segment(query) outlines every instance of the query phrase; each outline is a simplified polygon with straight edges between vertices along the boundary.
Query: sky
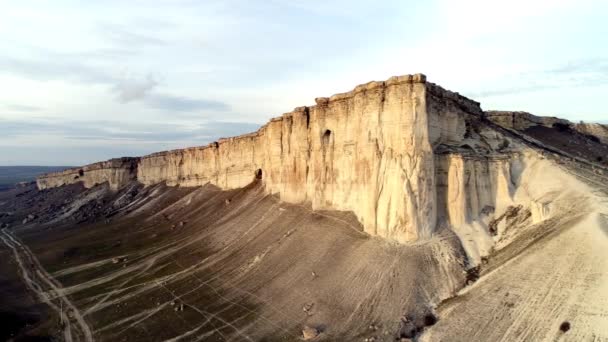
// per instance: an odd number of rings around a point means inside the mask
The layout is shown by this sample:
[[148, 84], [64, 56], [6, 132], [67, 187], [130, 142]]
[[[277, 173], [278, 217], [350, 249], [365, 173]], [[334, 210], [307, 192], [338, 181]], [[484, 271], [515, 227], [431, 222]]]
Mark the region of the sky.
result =
[[428, 80], [481, 102], [483, 110], [524, 110], [539, 115], [559, 116], [574, 121], [608, 122], [608, 110], [603, 102], [608, 90], [608, 0], [432, 0], [428, 1], [388, 0], [384, 1], [330, 0], [178, 0], [22, 1], [0, 0], [0, 165], [79, 165], [120, 156], [136, 156], [162, 150], [204, 145], [216, 139], [254, 131], [263, 123], [296, 107], [314, 104], [314, 98], [351, 90], [355, 85], [396, 75], [425, 73]]

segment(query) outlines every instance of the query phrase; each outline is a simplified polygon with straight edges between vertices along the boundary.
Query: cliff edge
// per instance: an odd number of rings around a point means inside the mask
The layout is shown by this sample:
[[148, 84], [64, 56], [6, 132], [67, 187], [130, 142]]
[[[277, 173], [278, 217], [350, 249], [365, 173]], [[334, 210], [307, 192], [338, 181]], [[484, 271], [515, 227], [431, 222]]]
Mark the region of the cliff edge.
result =
[[314, 210], [325, 209], [352, 211], [361, 223], [365, 232], [403, 243], [429, 238], [443, 226], [458, 226], [474, 221], [489, 210], [497, 210], [512, 204], [516, 172], [525, 157], [523, 146], [490, 127], [485, 117], [503, 126], [521, 130], [537, 124], [567, 123], [559, 119], [542, 120], [538, 117], [510, 112], [483, 112], [479, 103], [427, 81], [423, 74], [396, 76], [384, 81], [363, 84], [348, 92], [315, 99], [316, 105], [297, 108], [271, 120], [256, 132], [230, 138], [224, 138], [205, 146], [156, 153], [138, 158], [126, 158], [104, 162], [39, 177], [37, 182], [39, 190], [82, 181], [86, 188], [107, 181], [115, 190], [134, 180], [148, 186], [164, 182], [171, 186], [201, 186], [209, 183], [224, 189], [242, 188], [256, 179], [262, 180], [266, 193], [278, 194], [285, 202], [310, 204]]

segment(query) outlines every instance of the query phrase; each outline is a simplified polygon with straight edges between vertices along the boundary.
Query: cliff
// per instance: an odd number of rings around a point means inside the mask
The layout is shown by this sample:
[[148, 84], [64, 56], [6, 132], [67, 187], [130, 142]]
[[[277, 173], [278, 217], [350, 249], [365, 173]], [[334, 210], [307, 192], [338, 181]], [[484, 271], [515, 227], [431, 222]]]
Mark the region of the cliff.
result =
[[[209, 182], [225, 189], [241, 187], [251, 182], [256, 175], [261, 175], [268, 192], [279, 194], [282, 200], [294, 203], [310, 202], [314, 209], [353, 210], [368, 233], [402, 241], [416, 240], [420, 236], [429, 236], [435, 224], [433, 161], [432, 144], [455, 139], [464, 133], [464, 118], [460, 113], [462, 107], [479, 112], [478, 104], [427, 84], [424, 75], [393, 77], [385, 82], [372, 82], [356, 87], [353, 91], [335, 95], [329, 98], [317, 98], [315, 106], [301, 107], [272, 120], [254, 134], [221, 140], [206, 147], [158, 153], [142, 158], [138, 170], [138, 180], [144, 184], [149, 185], [164, 181], [171, 185], [195, 186]], [[438, 100], [451, 104], [445, 111], [427, 107], [427, 99]]]
[[89, 188], [102, 183], [108, 182], [112, 189], [118, 189], [136, 178], [136, 171], [139, 158], [118, 158], [92, 164], [77, 168], [68, 169], [61, 172], [49, 173], [37, 177], [37, 186], [40, 190], [71, 184], [82, 182], [85, 187]]
[[[117, 159], [38, 177], [39, 193], [29, 186], [0, 194], [0, 239], [15, 258], [29, 261], [17, 265], [26, 284], [43, 299], [54, 293], [50, 308], [63, 317], [66, 307], [79, 324], [64, 325], [63, 335], [82, 340], [88, 331], [92, 340], [213, 339], [262, 341], [273, 340], [301, 340], [307, 331], [318, 335], [317, 340], [415, 341], [584, 340], [608, 338], [605, 326], [607, 296], [608, 164], [603, 163], [608, 147], [599, 140], [603, 126], [571, 123], [563, 119], [538, 117], [524, 112], [483, 112], [478, 103], [426, 81], [422, 74], [363, 84], [349, 92], [315, 100], [315, 106], [298, 108], [272, 120], [254, 133], [219, 140], [206, 146], [161, 152], [138, 158]], [[176, 326], [174, 315], [158, 314], [173, 309], [204, 324]], [[134, 329], [143, 318], [149, 330]], [[70, 183], [84, 184], [60, 189], [48, 189]], [[52, 276], [43, 267], [53, 266]]]
[[[169, 185], [198, 186], [210, 183], [224, 189], [242, 188], [257, 178], [262, 179], [266, 192], [279, 195], [282, 200], [293, 203], [310, 203], [313, 209], [334, 209], [354, 212], [367, 233], [402, 242], [429, 238], [440, 224], [458, 225], [478, 217], [484, 208], [497, 206], [497, 198], [502, 198], [510, 183], [510, 168], [504, 149], [505, 137], [486, 128], [482, 120], [484, 115], [478, 103], [426, 81], [426, 76], [418, 74], [390, 78], [383, 82], [372, 82], [358, 86], [352, 91], [314, 100], [317, 105], [298, 108], [272, 120], [253, 133], [231, 138], [221, 139], [206, 146], [155, 153], [138, 159], [127, 159], [94, 164], [82, 168], [83, 174], [76, 169], [40, 177], [37, 182], [40, 189], [82, 181], [88, 187], [107, 180], [115, 190], [134, 178], [147, 186], [163, 182]], [[476, 183], [464, 184], [466, 178], [474, 177]]]

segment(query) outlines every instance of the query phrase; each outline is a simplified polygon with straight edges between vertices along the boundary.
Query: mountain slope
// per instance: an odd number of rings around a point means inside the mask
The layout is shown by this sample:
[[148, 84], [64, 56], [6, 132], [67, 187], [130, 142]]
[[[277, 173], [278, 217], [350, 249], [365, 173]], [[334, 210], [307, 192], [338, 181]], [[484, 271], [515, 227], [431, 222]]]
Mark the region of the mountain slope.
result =
[[608, 212], [608, 169], [598, 157], [606, 148], [601, 139], [579, 131], [564, 119], [542, 118], [519, 112], [482, 112], [478, 103], [429, 83], [421, 74], [360, 85], [352, 92], [317, 99], [317, 106], [298, 108], [249, 135], [225, 139], [207, 146], [158, 153], [143, 157], [114, 159], [39, 177], [36, 184], [0, 193], [2, 292], [26, 295], [24, 301], [10, 301], [10, 319], [31, 324], [18, 334], [72, 341], [296, 341], [304, 338], [322, 341], [459, 341], [608, 339], [606, 301], [606, 216]]

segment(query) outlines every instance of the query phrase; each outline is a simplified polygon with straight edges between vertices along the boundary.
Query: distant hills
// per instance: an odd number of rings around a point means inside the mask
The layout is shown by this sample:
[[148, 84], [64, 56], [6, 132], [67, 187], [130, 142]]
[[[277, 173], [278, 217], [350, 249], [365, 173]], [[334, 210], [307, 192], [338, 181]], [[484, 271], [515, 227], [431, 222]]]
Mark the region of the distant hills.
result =
[[70, 166], [0, 166], [0, 191], [6, 190], [14, 187], [15, 183], [30, 181], [34, 181], [37, 175], [49, 172], [55, 172], [70, 168]]

